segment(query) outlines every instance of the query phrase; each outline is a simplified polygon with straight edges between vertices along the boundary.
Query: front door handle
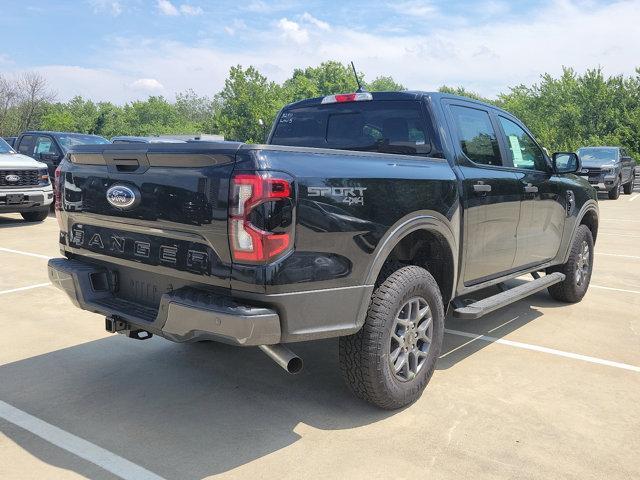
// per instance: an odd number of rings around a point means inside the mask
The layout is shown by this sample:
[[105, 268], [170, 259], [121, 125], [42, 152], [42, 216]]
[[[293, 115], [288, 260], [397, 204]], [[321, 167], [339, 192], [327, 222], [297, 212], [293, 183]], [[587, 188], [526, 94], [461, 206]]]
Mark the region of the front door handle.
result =
[[525, 184], [524, 191], [526, 193], [538, 193], [538, 187], [531, 184], [527, 184], [526, 186]]
[[479, 193], [484, 193], [491, 192], [492, 188], [491, 185], [486, 184], [483, 182], [479, 182], [475, 184], [474, 183], [473, 188], [474, 192]]

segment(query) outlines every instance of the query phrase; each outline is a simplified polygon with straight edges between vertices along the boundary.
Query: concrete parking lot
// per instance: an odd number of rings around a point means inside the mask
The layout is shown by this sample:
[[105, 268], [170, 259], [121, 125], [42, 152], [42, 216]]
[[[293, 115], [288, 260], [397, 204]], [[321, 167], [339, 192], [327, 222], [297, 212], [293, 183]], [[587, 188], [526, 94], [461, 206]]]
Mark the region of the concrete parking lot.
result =
[[0, 479], [201, 479], [219, 475], [223, 478], [438, 478], [634, 479], [640, 477], [640, 213], [640, 192], [613, 202], [601, 197], [601, 221], [591, 288], [581, 304], [561, 305], [542, 292], [480, 320], [463, 322], [447, 319], [444, 351], [431, 383], [417, 404], [396, 412], [383, 412], [353, 398], [341, 381], [337, 363], [337, 341], [298, 344], [294, 349], [306, 360], [304, 373], [290, 377], [257, 349], [240, 349], [213, 343], [179, 345], [157, 338], [142, 342], [104, 333], [102, 317], [76, 309], [63, 294], [47, 284], [46, 258], [58, 256], [56, 220], [50, 217], [42, 224], [25, 224], [17, 214], [0, 217]]

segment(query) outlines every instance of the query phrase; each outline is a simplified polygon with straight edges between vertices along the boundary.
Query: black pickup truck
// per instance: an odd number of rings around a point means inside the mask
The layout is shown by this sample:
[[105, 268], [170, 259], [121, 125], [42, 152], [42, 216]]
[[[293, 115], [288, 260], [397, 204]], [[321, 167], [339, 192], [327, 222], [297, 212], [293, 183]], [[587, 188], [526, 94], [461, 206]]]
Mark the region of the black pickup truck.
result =
[[11, 146], [19, 153], [33, 158], [48, 165], [50, 177], [53, 178], [55, 170], [64, 156], [73, 145], [90, 144], [106, 144], [111, 143], [106, 139], [97, 135], [91, 135], [78, 133], [46, 131], [25, 131], [15, 138]]
[[[286, 106], [278, 115], [266, 146], [231, 142], [184, 144], [96, 145], [75, 147], [56, 170], [56, 206], [63, 258], [49, 261], [49, 278], [81, 308], [105, 315], [107, 330], [143, 340], [154, 334], [176, 341], [216, 340], [243, 346], [259, 346], [289, 372], [300, 371], [303, 362], [283, 344], [338, 336], [341, 371], [354, 394], [382, 408], [397, 408], [416, 400], [432, 375], [442, 346], [445, 311], [462, 318], [474, 319], [545, 288], [560, 302], [577, 302], [584, 296], [590, 281], [598, 219], [597, 191], [575, 173], [581, 167], [576, 153], [558, 153], [549, 158], [521, 122], [507, 112], [467, 98], [424, 92], [376, 93], [360, 92], [306, 100]], [[497, 284], [505, 291], [469, 304], [460, 297]], [[503, 282], [528, 273], [534, 279], [508, 289]]]

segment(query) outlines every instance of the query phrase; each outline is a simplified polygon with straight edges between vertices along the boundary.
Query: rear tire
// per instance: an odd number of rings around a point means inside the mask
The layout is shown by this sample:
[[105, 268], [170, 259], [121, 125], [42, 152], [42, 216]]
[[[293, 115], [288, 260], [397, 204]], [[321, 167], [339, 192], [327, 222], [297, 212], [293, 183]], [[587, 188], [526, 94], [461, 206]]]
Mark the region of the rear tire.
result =
[[391, 273], [374, 291], [364, 325], [356, 334], [340, 338], [339, 345], [340, 366], [343, 377], [351, 391], [360, 398], [383, 409], [397, 409], [413, 402], [419, 397], [432, 376], [441, 349], [444, 331], [444, 307], [439, 287], [429, 272], [417, 266], [405, 266]]
[[635, 174], [633, 171], [629, 182], [623, 186], [624, 194], [628, 195], [632, 194], [634, 185], [635, 178]]
[[611, 200], [616, 200], [619, 198], [620, 194], [620, 185], [618, 182], [615, 187], [612, 189], [608, 191], [608, 198]]
[[21, 215], [25, 221], [30, 222], [42, 222], [48, 217], [49, 211], [48, 209], [46, 210], [30, 212], [22, 212]]
[[568, 260], [565, 264], [547, 269], [547, 272], [560, 272], [565, 274], [566, 278], [564, 281], [548, 287], [548, 292], [554, 299], [568, 303], [575, 303], [580, 301], [586, 293], [589, 285], [593, 268], [594, 250], [594, 244], [591, 232], [586, 225], [580, 225], [577, 230], [575, 237], [572, 244]]

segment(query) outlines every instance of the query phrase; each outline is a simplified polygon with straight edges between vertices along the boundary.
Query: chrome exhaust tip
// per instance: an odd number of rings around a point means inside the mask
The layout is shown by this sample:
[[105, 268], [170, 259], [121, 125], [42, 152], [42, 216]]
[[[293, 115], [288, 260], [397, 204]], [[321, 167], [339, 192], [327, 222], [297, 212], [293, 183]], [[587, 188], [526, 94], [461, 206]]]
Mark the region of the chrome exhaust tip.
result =
[[277, 344], [275, 345], [260, 345], [259, 348], [275, 362], [290, 374], [298, 374], [303, 368], [303, 360], [282, 344]]

